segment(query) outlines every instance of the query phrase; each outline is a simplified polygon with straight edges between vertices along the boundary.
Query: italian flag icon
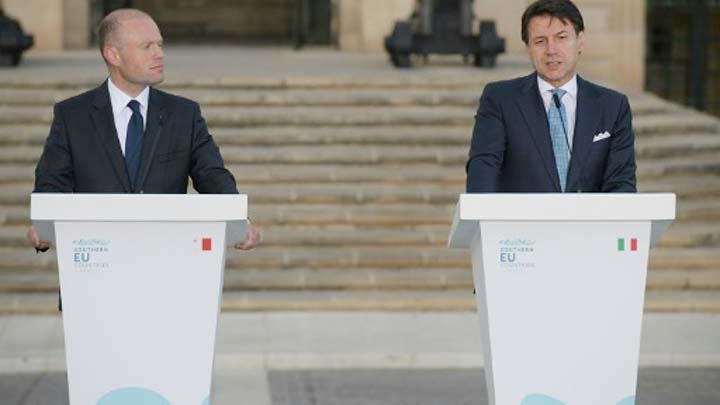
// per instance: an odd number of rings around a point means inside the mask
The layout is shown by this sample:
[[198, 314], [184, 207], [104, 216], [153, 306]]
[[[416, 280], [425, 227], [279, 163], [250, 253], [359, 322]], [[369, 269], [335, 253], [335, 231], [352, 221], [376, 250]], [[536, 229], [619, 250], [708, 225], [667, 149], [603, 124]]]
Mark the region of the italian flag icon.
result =
[[618, 238], [617, 241], [617, 250], [620, 251], [637, 251], [637, 239], [635, 238]]

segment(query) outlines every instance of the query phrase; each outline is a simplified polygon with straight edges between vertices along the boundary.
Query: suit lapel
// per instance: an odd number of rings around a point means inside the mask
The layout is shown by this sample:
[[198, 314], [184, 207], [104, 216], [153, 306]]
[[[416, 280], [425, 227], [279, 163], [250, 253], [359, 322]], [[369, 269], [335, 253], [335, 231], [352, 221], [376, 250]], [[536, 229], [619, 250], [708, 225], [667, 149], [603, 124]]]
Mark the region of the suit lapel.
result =
[[102, 145], [114, 171], [125, 192], [131, 192], [126, 166], [115, 127], [110, 99], [106, 81], [99, 87], [95, 91], [95, 98], [93, 104], [94, 108], [91, 114], [92, 118], [99, 140]]
[[542, 99], [539, 93], [536, 73], [526, 77], [522, 84], [520, 95], [516, 101], [519, 109], [528, 127], [528, 131], [542, 159], [545, 169], [552, 180], [555, 189], [560, 192], [560, 184], [550, 138], [547, 116]]
[[585, 80], [579, 76], [577, 77], [578, 89], [576, 115], [576, 123], [573, 138], [573, 143], [572, 154], [568, 174], [567, 190], [577, 190], [583, 167], [592, 146], [592, 139], [601, 119], [601, 107], [599, 101], [599, 94], [593, 89], [588, 84]]
[[163, 125], [163, 121], [166, 119], [165, 102], [163, 94], [151, 87], [148, 104], [148, 109], [147, 126], [143, 138], [142, 154], [140, 167], [137, 180], [137, 191], [142, 190], [148, 173], [153, 161], [153, 157], [155, 153], [156, 146], [160, 137]]

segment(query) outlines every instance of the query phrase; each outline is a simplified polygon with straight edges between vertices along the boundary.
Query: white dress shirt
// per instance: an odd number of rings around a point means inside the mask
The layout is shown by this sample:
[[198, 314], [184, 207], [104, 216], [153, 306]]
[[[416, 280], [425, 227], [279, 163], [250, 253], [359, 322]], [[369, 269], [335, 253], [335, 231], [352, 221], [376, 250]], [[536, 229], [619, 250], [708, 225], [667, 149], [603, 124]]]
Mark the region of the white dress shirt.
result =
[[[577, 75], [574, 75], [572, 79], [559, 88], [566, 91], [566, 93], [561, 100], [565, 108], [567, 121], [565, 123], [567, 131], [568, 142], [572, 151], [575, 124], [576, 120], [577, 98]], [[542, 79], [539, 76], [537, 77], [540, 94], [543, 100], [546, 112], [548, 112], [550, 107], [555, 108], [554, 103], [552, 105], [552, 95], [551, 91], [556, 88]]]
[[[133, 98], [129, 96], [121, 90], [109, 78], [107, 80], [114, 121], [115, 126], [123, 155], [125, 155], [125, 150], [128, 124], [133, 113], [128, 104]], [[140, 111], [143, 118], [143, 129], [146, 128], [147, 114], [149, 95], [149, 85], [134, 99], [140, 103]]]

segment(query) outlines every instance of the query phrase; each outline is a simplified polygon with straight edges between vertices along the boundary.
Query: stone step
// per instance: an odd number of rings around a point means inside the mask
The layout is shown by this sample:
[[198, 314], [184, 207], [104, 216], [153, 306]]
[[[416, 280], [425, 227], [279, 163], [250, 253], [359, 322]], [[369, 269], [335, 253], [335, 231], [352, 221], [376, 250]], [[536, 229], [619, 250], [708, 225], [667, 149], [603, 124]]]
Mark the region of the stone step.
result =
[[[210, 127], [281, 125], [312, 126], [319, 125], [359, 125], [366, 126], [399, 124], [406, 125], [463, 125], [468, 126], [473, 125], [474, 109], [469, 107], [398, 107], [390, 108], [382, 107], [336, 107], [331, 109], [307, 107], [279, 107], [275, 108], [257, 107], [234, 108], [230, 107], [211, 107], [203, 110], [203, 114]], [[12, 106], [0, 106], [0, 124], [44, 124], [49, 125], [52, 119], [52, 110], [43, 106], [39, 107], [27, 106], [20, 107]]]
[[673, 247], [678, 248], [687, 247], [716, 246], [720, 247], [720, 221], [707, 221], [700, 223], [685, 223], [681, 220], [676, 220], [662, 236], [659, 242], [659, 246], [664, 247]]
[[[364, 183], [377, 184], [390, 184], [402, 188], [413, 189], [415, 184], [433, 184], [463, 191], [466, 178], [464, 164], [442, 165], [430, 163], [408, 163], [358, 164], [360, 165], [311, 163], [303, 164], [267, 164], [244, 163], [244, 164], [227, 164], [228, 169], [234, 174], [240, 188], [245, 192], [256, 186], [264, 185], [285, 188], [316, 184], [344, 186], [350, 188], [364, 187]], [[639, 160], [638, 177], [641, 184], [668, 175], [685, 175], [689, 177], [701, 173], [718, 173], [718, 163], [712, 154], [704, 154], [694, 158], [679, 158], [660, 160]], [[25, 193], [33, 188], [35, 162], [24, 163], [0, 163], [0, 186], [9, 187], [4, 189], [4, 196], [0, 194], [0, 200], [9, 201], [19, 201], [12, 193]]]
[[715, 198], [719, 196], [720, 176], [704, 173], [691, 176], [664, 176], [644, 181], [638, 181], [638, 192], [661, 192], [676, 193], [679, 199]]
[[[275, 164], [279, 163], [294, 164], [363, 164], [406, 163], [464, 164], [467, 159], [468, 150], [464, 147], [450, 146], [440, 146], [430, 147], [414, 146], [360, 145], [350, 147], [346, 145], [328, 145], [322, 147], [310, 146], [242, 147], [231, 146], [222, 148], [222, 154], [225, 161], [229, 164]], [[22, 163], [33, 164], [37, 162], [42, 152], [42, 148], [39, 144], [32, 146], [6, 146], [0, 150], [0, 162], [9, 163]]]
[[[252, 200], [249, 212], [254, 221], [262, 225], [280, 224], [285, 225], [316, 225], [339, 224], [362, 226], [405, 226], [435, 224], [450, 226], [455, 205], [402, 204], [384, 205], [354, 205], [342, 206], [330, 204], [294, 204], [283, 206], [253, 205]], [[27, 204], [20, 205], [0, 205], [0, 225], [29, 224], [29, 208]]]
[[677, 156], [638, 160], [637, 176], [642, 180], [644, 178], [654, 178], [668, 176], [686, 176], [691, 177], [695, 175], [709, 175], [711, 174], [720, 175], [720, 160], [718, 157], [718, 151], [708, 150], [700, 153], [689, 153], [682, 156]]
[[[465, 74], [459, 75], [455, 72], [417, 72], [411, 75], [406, 72], [390, 71], [382, 77], [361, 75], [326, 75], [313, 77], [305, 74], [287, 77], [259, 77], [239, 76], [223, 77], [195, 75], [182, 77], [177, 75], [167, 78], [159, 87], [167, 91], [176, 92], [189, 89], [275, 90], [290, 89], [382, 89], [386, 90], [407, 89], [455, 89], [459, 90], [474, 89], [482, 89], [487, 83], [527, 75], [528, 71], [527, 67], [522, 67], [485, 70], [480, 74]], [[75, 94], [98, 86], [101, 80], [97, 77], [53, 77], [49, 75], [38, 76], [7, 75], [0, 77], [0, 89], [73, 89]]]
[[681, 269], [686, 270], [720, 268], [720, 249], [716, 246], [706, 246], [694, 248], [685, 248], [663, 247], [652, 249], [649, 261], [649, 268], [654, 270], [669, 269]]
[[[384, 246], [391, 248], [402, 246], [407, 247], [416, 247], [429, 246], [446, 247], [450, 224], [431, 225], [383, 227], [356, 227], [351, 225], [307, 226], [279, 226], [275, 225], [261, 226], [263, 235], [263, 247], [298, 246], [334, 248], [340, 246], [359, 247]], [[720, 221], [707, 223], [693, 224], [674, 222], [663, 235], [658, 246], [678, 248], [712, 246], [720, 246]], [[26, 234], [28, 224], [3, 226], [0, 230], [0, 246], [11, 247], [27, 247]]]
[[715, 117], [695, 112], [688, 111], [678, 112], [671, 114], [663, 114], [633, 117], [633, 129], [637, 137], [658, 136], [664, 136], [689, 133], [720, 133], [720, 121]]
[[[324, 107], [347, 106], [404, 106], [411, 105], [444, 106], [452, 105], [467, 106], [477, 106], [482, 89], [469, 90], [449, 89], [395, 89], [391, 90], [374, 88], [368, 89], [304, 89], [242, 90], [221, 88], [221, 89], [185, 89], [177, 89], [172, 93], [194, 100], [202, 106], [230, 106], [243, 107], [264, 106], [269, 108], [281, 106], [313, 106]], [[49, 106], [80, 93], [75, 89], [47, 89], [31, 88], [29, 89], [0, 89], [0, 105], [31, 106]], [[650, 99], [643, 99], [639, 106], [647, 108], [653, 107], [655, 111], [663, 111], [669, 107]]]
[[[240, 311], [323, 311], [346, 310], [369, 311], [476, 311], [475, 298], [471, 291], [464, 289], [439, 290], [345, 291], [319, 290], [287, 291], [258, 291], [224, 292], [222, 300], [222, 312]], [[647, 291], [645, 298], [645, 312], [695, 312], [720, 313], [720, 292], [712, 290], [686, 290], [680, 291], [669, 290], [665, 291]], [[57, 314], [57, 293], [30, 293], [0, 294], [0, 314]]]
[[[219, 127], [275, 126], [280, 125], [305, 126], [375, 126], [379, 125], [456, 126], [471, 127], [474, 122], [475, 108], [470, 106], [399, 106], [390, 108], [385, 106], [336, 107], [328, 108], [307, 106], [293, 107], [236, 107], [217, 106], [204, 109], [203, 114], [213, 131]], [[638, 134], [668, 132], [718, 132], [718, 120], [714, 117], [682, 110], [673, 110], [656, 114], [640, 115], [633, 121]], [[52, 119], [52, 110], [46, 106], [0, 106], [0, 125], [40, 124], [49, 125]]]
[[[472, 289], [472, 278], [470, 268], [396, 269], [363, 269], [320, 269], [294, 268], [281, 270], [269, 269], [227, 269], [224, 278], [224, 291], [289, 290], [313, 289], [322, 290], [334, 289], [347, 290], [389, 290], [406, 289], [410, 290], [434, 288], [440, 289], [455, 288], [465, 288]], [[59, 288], [59, 279], [57, 271], [48, 270], [46, 271], [8, 271], [0, 272], [0, 293], [25, 293], [56, 292]]]
[[[473, 281], [470, 268], [372, 269], [320, 269], [295, 268], [282, 270], [268, 269], [227, 269], [224, 278], [224, 292], [271, 290], [288, 291], [309, 290], [379, 290], [473, 289]], [[647, 291], [666, 290], [705, 290], [720, 289], [720, 270], [710, 269], [699, 271], [678, 270], [648, 271]], [[44, 271], [0, 271], [0, 294], [27, 293], [56, 293], [59, 288], [59, 280], [57, 271], [51, 269]]]
[[[178, 88], [173, 93], [197, 101], [202, 107], [219, 106], [248, 107], [262, 106], [267, 108], [293, 106], [335, 107], [342, 106], [383, 106], [387, 107], [408, 106], [468, 106], [477, 108], [482, 88], [456, 89], [400, 88], [391, 90], [374, 88], [352, 89], [283, 89], [243, 90], [222, 88], [208, 89]], [[43, 88], [7, 89], [0, 88], [0, 105], [9, 106], [45, 106], [49, 109], [55, 103], [79, 94], [79, 90]], [[654, 114], [678, 110], [676, 106], [661, 99], [640, 94], [630, 96], [631, 107], [634, 115]]]
[[[363, 144], [442, 145], [468, 145], [472, 128], [468, 126], [435, 126], [431, 127], [403, 125], [384, 126], [378, 125], [369, 127], [353, 126], [285, 126], [269, 125], [260, 127], [210, 127], [212, 135], [220, 145], [271, 146], [346, 144]], [[0, 145], [43, 145], [48, 134], [49, 126], [41, 124], [28, 124], [24, 125], [2, 124], [0, 128]]]
[[647, 290], [655, 291], [660, 290], [720, 290], [720, 270], [714, 269], [706, 269], [694, 271], [684, 270], [669, 270], [665, 269], [661, 270], [648, 271]]
[[[269, 125], [258, 127], [210, 127], [212, 135], [222, 147], [237, 146], [267, 146], [316, 145], [320, 146], [348, 144], [403, 145], [455, 145], [468, 149], [472, 131], [472, 126], [426, 126], [396, 125], [388, 126], [376, 125], [367, 127], [357, 126], [287, 126]], [[709, 127], [700, 132], [669, 132], [659, 136], [653, 136], [636, 125], [637, 141], [636, 148], [640, 156], [652, 157], [696, 151], [698, 146], [716, 148], [720, 133]], [[49, 126], [44, 124], [0, 124], [0, 145], [16, 146], [43, 145], [49, 131]]]
[[717, 199], [711, 198], [707, 198], [692, 200], [682, 198], [678, 200], [677, 205], [676, 221], [688, 223], [708, 223], [715, 222], [720, 220], [720, 204], [718, 204]]
[[[395, 184], [383, 184], [367, 183], [357, 184], [350, 187], [342, 183], [330, 184], [309, 183], [301, 184], [241, 185], [240, 192], [248, 194], [251, 203], [266, 204], [289, 204], [293, 203], [314, 204], [405, 204], [409, 203], [448, 204], [456, 202], [460, 193], [464, 191], [464, 185], [456, 184], [448, 186], [432, 184], [414, 184], [412, 188], [399, 186]], [[18, 185], [0, 185], [0, 204], [18, 204], [29, 203], [29, 194], [32, 190], [32, 184], [22, 184]]]
[[[381, 165], [316, 164], [289, 165], [285, 164], [251, 164], [228, 164], [227, 168], [234, 174], [238, 184], [242, 187], [253, 184], [264, 184], [277, 183], [281, 184], [342, 183], [349, 187], [354, 187], [359, 183], [406, 184], [409, 188], [413, 182], [423, 183], [438, 183], [448, 185], [459, 184], [464, 187], [466, 174], [463, 167], [423, 163], [404, 164], [400, 163], [385, 163]], [[35, 161], [25, 163], [0, 163], [0, 184], [13, 184], [19, 187], [21, 192], [31, 188], [34, 181]]]
[[659, 290], [655, 291], [647, 291], [645, 298], [645, 312], [695, 312], [720, 313], [720, 291], [716, 290], [683, 290], [679, 291], [675, 290]]
[[8, 163], [0, 162], [0, 185], [14, 185], [22, 188], [17, 191], [19, 192], [23, 192], [28, 189], [32, 189], [32, 184], [34, 184], [35, 172], [34, 174], [36, 163]]
[[706, 154], [712, 152], [716, 154], [720, 149], [720, 133], [697, 134], [687, 133], [673, 136], [663, 137], [639, 137], [636, 141], [636, 155], [639, 160], [650, 158], [660, 158], [680, 156], [686, 157], [697, 154]]
[[[279, 247], [269, 246], [248, 252], [228, 251], [226, 261], [228, 268], [286, 269], [299, 268], [327, 269], [366, 268], [377, 268], [400, 269], [445, 267], [450, 268], [462, 268], [469, 267], [470, 261], [466, 251], [448, 249], [443, 246], [397, 246], [391, 249], [384, 246], [347, 246], [325, 247], [321, 246]], [[662, 247], [652, 250], [649, 261], [649, 268], [653, 270], [670, 269], [695, 270], [720, 269], [720, 249], [716, 246], [706, 247], [680, 248]], [[33, 249], [22, 247], [0, 247], [0, 271], [33, 270], [48, 270], [54, 268], [56, 260], [53, 254], [36, 254]]]
[[[377, 165], [407, 166], [405, 173], [412, 173], [408, 166], [413, 164], [447, 166], [453, 166], [456, 176], [462, 176], [468, 156], [468, 149], [464, 146], [437, 146], [431, 147], [421, 146], [379, 145], [328, 145], [323, 147], [313, 146], [295, 146], [253, 147], [226, 146], [222, 148], [223, 157], [228, 165], [276, 165], [280, 164], [293, 165], [329, 165], [333, 166], [348, 165]], [[720, 162], [717, 158], [717, 152], [704, 151], [695, 155], [638, 160], [638, 177], [642, 179], [670, 175], [719, 173], [720, 169]], [[35, 165], [42, 152], [42, 146], [6, 146], [0, 150], [0, 162], [15, 167], [24, 166], [28, 171]], [[19, 177], [17, 170], [7, 173], [11, 179]], [[355, 171], [361, 170], [358, 166], [354, 166]]]
[[[413, 204], [374, 205], [376, 204], [339, 206], [324, 204], [254, 205], [251, 200], [250, 215], [259, 226], [284, 225], [304, 226], [339, 225], [362, 227], [400, 227], [438, 225], [449, 227], [456, 204], [439, 205]], [[715, 199], [705, 199], [691, 200], [681, 198], [678, 203], [677, 217], [676, 222], [691, 223], [711, 223], [720, 221], [720, 206]], [[29, 208], [27, 204], [20, 205], [0, 205], [0, 225], [29, 225]]]
[[[276, 269], [309, 268], [321, 269], [330, 268], [372, 268], [377, 267], [402, 269], [407, 268], [466, 267], [469, 263], [467, 252], [447, 249], [443, 247], [400, 247], [393, 249], [382, 247], [342, 247], [333, 248], [321, 247], [267, 247], [248, 252], [228, 251], [226, 255], [226, 264], [228, 268], [272, 268]], [[17, 270], [48, 270], [54, 268], [56, 260], [53, 254], [38, 254], [31, 248], [0, 247], [0, 271]]]
[[[239, 184], [239, 192], [247, 194], [253, 204], [356, 204], [452, 204], [456, 202], [459, 194], [464, 192], [464, 185], [460, 182], [447, 184], [427, 183], [357, 183], [348, 185], [344, 183], [308, 183], [266, 184]], [[675, 192], [680, 198], [687, 197], [720, 196], [720, 176], [710, 176], [699, 170], [696, 177], [687, 176], [669, 179], [661, 177], [650, 180], [640, 179], [638, 188], [643, 192]], [[12, 184], [0, 184], [0, 204], [11, 205], [27, 204], [33, 187], [31, 183], [24, 182]], [[672, 185], [671, 181], [681, 184]]]

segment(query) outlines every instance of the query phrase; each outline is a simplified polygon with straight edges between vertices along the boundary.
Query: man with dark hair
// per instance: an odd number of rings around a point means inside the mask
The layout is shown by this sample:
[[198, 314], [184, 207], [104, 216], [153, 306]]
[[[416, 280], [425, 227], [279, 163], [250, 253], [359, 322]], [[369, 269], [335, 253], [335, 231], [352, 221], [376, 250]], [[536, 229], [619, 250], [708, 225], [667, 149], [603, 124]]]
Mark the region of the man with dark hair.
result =
[[[157, 26], [150, 16], [140, 10], [120, 9], [108, 14], [101, 22], [99, 28], [100, 49], [109, 73], [108, 79], [97, 88], [55, 104], [53, 122], [41, 157], [36, 169], [35, 192], [100, 193], [160, 193], [183, 194], [187, 192], [188, 177], [192, 178], [193, 187], [200, 193], [230, 194], [238, 192], [234, 177], [225, 167], [221, 155], [208, 130], [197, 103], [153, 88], [164, 80], [164, 62], [163, 39]], [[247, 240], [235, 247], [244, 250], [251, 249], [259, 243], [260, 232], [250, 224], [248, 228]], [[38, 249], [48, 249], [48, 243], [41, 240], [32, 226], [28, 231], [28, 239]]]
[[630, 107], [625, 95], [589, 82], [577, 75], [577, 62], [585, 44], [584, 22], [580, 10], [569, 0], [538, 0], [528, 6], [523, 15], [521, 35], [535, 70], [530, 76], [488, 84], [483, 91], [476, 116], [467, 166], [467, 193], [495, 192], [636, 192], [636, 168]]

